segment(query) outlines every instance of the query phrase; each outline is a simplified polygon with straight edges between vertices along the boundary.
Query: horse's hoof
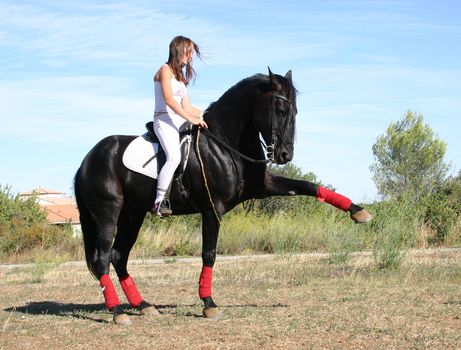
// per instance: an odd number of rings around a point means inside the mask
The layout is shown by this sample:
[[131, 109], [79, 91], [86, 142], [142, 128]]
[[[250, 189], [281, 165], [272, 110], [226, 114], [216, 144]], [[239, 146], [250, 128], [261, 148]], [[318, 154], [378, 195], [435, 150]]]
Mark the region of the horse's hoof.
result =
[[113, 320], [115, 324], [123, 326], [131, 326], [132, 324], [132, 322], [127, 314], [123, 313], [121, 314], [116, 314], [113, 316]]
[[141, 315], [153, 317], [160, 316], [160, 314], [156, 308], [152, 305], [149, 304], [138, 309]]
[[357, 223], [368, 223], [372, 220], [372, 216], [365, 210], [361, 210], [351, 215], [351, 219]]
[[217, 307], [207, 307], [203, 309], [203, 317], [206, 318], [213, 319], [217, 319], [220, 315], [219, 308]]

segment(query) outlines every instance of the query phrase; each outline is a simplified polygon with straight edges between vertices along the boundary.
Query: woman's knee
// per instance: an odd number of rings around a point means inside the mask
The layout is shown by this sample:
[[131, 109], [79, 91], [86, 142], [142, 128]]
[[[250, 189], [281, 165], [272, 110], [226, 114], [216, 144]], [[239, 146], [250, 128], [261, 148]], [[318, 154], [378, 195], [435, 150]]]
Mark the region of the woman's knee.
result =
[[176, 169], [180, 164], [181, 160], [180, 155], [179, 157], [175, 157], [170, 160], [171, 163], [169, 164], [172, 164]]
[[170, 150], [166, 156], [166, 161], [171, 164], [177, 166], [180, 164], [181, 158], [181, 154], [180, 150]]

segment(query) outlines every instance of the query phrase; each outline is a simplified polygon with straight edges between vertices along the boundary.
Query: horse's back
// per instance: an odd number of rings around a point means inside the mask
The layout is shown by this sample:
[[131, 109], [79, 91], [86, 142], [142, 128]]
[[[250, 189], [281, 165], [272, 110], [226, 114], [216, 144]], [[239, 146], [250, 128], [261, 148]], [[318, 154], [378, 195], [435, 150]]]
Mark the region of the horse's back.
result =
[[140, 174], [134, 173], [124, 166], [123, 161], [123, 154], [128, 146], [137, 136], [117, 135], [113, 135], [105, 138], [100, 141], [88, 152], [76, 174], [74, 186], [77, 202], [79, 207], [84, 206], [91, 208], [94, 212], [99, 210], [98, 205], [105, 205], [128, 208], [144, 213], [151, 205], [151, 198], [155, 192], [155, 182], [150, 178]]
[[112, 135], [106, 137], [97, 143], [88, 153], [84, 159], [82, 163], [81, 168], [89, 165], [90, 164], [103, 162], [104, 163], [109, 163], [114, 161], [118, 155], [120, 159], [128, 145], [136, 136], [116, 135]]
[[113, 135], [104, 138], [95, 145], [88, 153], [82, 162], [80, 167], [77, 172], [74, 185], [77, 198], [85, 195], [94, 194], [99, 194], [103, 195], [118, 192], [115, 187], [120, 180], [120, 177], [125, 169], [123, 169], [122, 158], [124, 150], [135, 136]]

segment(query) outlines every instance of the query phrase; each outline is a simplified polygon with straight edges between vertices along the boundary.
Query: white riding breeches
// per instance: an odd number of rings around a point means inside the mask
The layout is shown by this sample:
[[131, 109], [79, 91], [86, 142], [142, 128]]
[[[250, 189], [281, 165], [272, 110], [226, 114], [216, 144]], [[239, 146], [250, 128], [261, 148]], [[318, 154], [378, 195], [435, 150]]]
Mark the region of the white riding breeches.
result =
[[176, 169], [180, 163], [181, 159], [179, 129], [174, 123], [156, 117], [154, 120], [154, 130], [166, 155], [166, 162], [161, 169], [158, 175], [157, 192], [156, 202], [163, 200], [173, 178]]

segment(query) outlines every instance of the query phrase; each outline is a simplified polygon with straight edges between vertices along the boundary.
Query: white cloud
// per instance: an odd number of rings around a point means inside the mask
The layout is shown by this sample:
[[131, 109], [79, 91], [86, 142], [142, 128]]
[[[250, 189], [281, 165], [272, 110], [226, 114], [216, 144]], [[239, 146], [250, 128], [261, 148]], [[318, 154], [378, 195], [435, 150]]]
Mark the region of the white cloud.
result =
[[[45, 6], [32, 5], [24, 6], [0, 4], [0, 29], [3, 33], [1, 43], [28, 54], [33, 54], [40, 64], [53, 67], [69, 65], [77, 61], [86, 61], [98, 65], [148, 65], [155, 61], [166, 59], [168, 43], [175, 34], [183, 33], [197, 40], [209, 57], [207, 65], [255, 66], [260, 62], [264, 65], [322, 56], [335, 52], [335, 48], [343, 38], [327, 34], [301, 30], [300, 26], [283, 23], [283, 30], [275, 30], [269, 20], [265, 26], [257, 25], [235, 26], [219, 19], [206, 18], [196, 15], [187, 16], [166, 11], [167, 5], [157, 8], [141, 4], [119, 5], [93, 5], [74, 3], [75, 9], [71, 12], [66, 12], [60, 7], [48, 11]], [[24, 55], [23, 60], [29, 59]]]
[[130, 83], [124, 79], [105, 77], [61, 77], [59, 78], [48, 78], [0, 84], [0, 97], [1, 119], [4, 127], [0, 130], [0, 134], [11, 139], [15, 137], [27, 137], [29, 141], [52, 143], [61, 142], [79, 134], [78, 142], [92, 135], [103, 135], [111, 132], [136, 131], [145, 121], [151, 118], [153, 106], [153, 102], [150, 97], [126, 95], [130, 88]]
[[[144, 64], [150, 62], [153, 57], [166, 56], [169, 41], [173, 35], [170, 30], [160, 28], [171, 28], [171, 23], [175, 23], [175, 31], [181, 31], [190, 26], [194, 28], [200, 25], [196, 20], [187, 19], [183, 16], [165, 13], [155, 9], [123, 5], [95, 5], [90, 7], [84, 4], [74, 3], [75, 7], [71, 12], [64, 12], [60, 9], [46, 10], [45, 6], [33, 5], [26, 6], [6, 5], [0, 5], [0, 22], [3, 29], [3, 44], [10, 45], [43, 58], [42, 64], [49, 59], [66, 62], [79, 61], [101, 61], [100, 63]], [[83, 7], [84, 12], [78, 12]]]

